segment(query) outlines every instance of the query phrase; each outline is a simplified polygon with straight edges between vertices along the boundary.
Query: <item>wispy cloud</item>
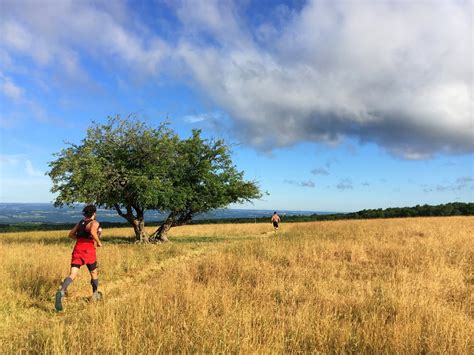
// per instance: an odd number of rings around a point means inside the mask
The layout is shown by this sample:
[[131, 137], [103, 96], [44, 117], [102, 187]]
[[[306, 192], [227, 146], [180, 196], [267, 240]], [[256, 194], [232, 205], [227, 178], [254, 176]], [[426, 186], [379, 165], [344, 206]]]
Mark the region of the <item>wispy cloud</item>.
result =
[[28, 176], [33, 177], [45, 177], [45, 173], [34, 168], [32, 163], [30, 160], [26, 160], [25, 163], [26, 171]]
[[433, 192], [460, 191], [470, 189], [474, 189], [474, 181], [473, 177], [469, 176], [462, 176], [451, 182], [448, 181], [443, 183], [434, 185], [430, 185], [424, 184], [420, 185], [424, 192]]
[[205, 115], [201, 114], [202, 115], [188, 115], [183, 117], [183, 120], [188, 123], [192, 123], [190, 124], [201, 122], [206, 120], [209, 118]]
[[12, 79], [6, 76], [1, 72], [0, 73], [0, 93], [9, 98], [14, 100], [18, 100], [22, 98], [24, 91], [24, 90], [13, 82]]
[[350, 189], [353, 189], [353, 183], [351, 179], [349, 178], [344, 178], [346, 179], [341, 179], [337, 185], [336, 184], [336, 188], [342, 191]]
[[320, 167], [321, 168], [316, 168], [312, 170], [311, 171], [312, 174], [317, 175], [327, 175], [331, 174], [329, 172], [326, 168]]
[[284, 183], [289, 184], [296, 186], [302, 187], [315, 188], [315, 186], [316, 186], [314, 182], [309, 180], [307, 181], [302, 181], [288, 180], [284, 180]]
[[61, 7], [55, 2], [41, 2], [41, 11], [45, 16], [38, 17], [39, 5], [36, 1], [6, 2], [2, 3], [2, 18], [0, 29], [3, 35], [0, 48], [10, 54], [19, 54], [30, 57], [38, 67], [51, 68], [66, 76], [80, 80], [87, 72], [79, 54], [87, 53], [89, 57], [109, 68], [113, 66], [118, 70], [124, 64], [131, 72], [146, 75], [154, 75], [158, 73], [160, 63], [165, 56], [171, 56], [173, 52], [163, 40], [148, 29], [129, 20], [133, 12], [127, 8], [126, 2], [118, 1], [99, 4], [66, 0], [61, 2]]
[[338, 162], [338, 159], [336, 158], [328, 158], [325, 163], [325, 167], [328, 169], [334, 164]]
[[21, 161], [24, 156], [24, 154], [0, 154], [0, 164], [4, 164], [15, 165], [19, 163], [19, 161]]
[[223, 118], [222, 117], [222, 113], [216, 111], [214, 112], [204, 113], [189, 115], [184, 116], [183, 119], [185, 122], [193, 124], [202, 122], [207, 121], [218, 121]]
[[472, 176], [463, 176], [456, 179], [456, 184], [463, 186], [464, 186], [469, 183], [472, 183], [474, 180]]
[[442, 165], [450, 167], [458, 165], [456, 163], [452, 161], [449, 161], [445, 163]]
[[47, 122], [53, 122], [61, 124], [64, 122], [60, 119], [51, 117], [44, 108], [38, 101], [31, 97], [32, 95], [28, 95], [27, 91], [14, 82], [14, 80], [0, 71], [0, 94], [8, 98], [9, 102], [13, 104], [12, 107], [5, 109], [4, 107], [4, 112], [0, 112], [0, 128], [11, 128], [16, 126], [21, 121], [25, 119], [25, 117], [32, 118], [38, 122], [44, 123]]

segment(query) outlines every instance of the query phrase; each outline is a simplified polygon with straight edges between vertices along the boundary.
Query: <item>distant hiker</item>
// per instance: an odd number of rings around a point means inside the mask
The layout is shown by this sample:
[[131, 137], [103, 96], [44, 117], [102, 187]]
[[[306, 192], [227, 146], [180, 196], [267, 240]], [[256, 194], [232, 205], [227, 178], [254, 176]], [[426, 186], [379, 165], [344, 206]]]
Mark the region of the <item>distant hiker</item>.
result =
[[273, 225], [275, 233], [278, 230], [280, 221], [281, 220], [276, 211], [275, 211], [272, 217], [271, 216], [271, 221]]
[[92, 289], [93, 293], [92, 299], [97, 300], [101, 299], [102, 295], [98, 290], [98, 277], [96, 253], [96, 247], [101, 247], [102, 245], [100, 240], [101, 230], [99, 223], [96, 220], [96, 206], [92, 205], [86, 205], [83, 210], [84, 218], [72, 228], [69, 234], [69, 238], [77, 239], [72, 254], [70, 275], [64, 279], [61, 287], [56, 294], [55, 301], [55, 307], [57, 311], [63, 311], [62, 300], [68, 287], [78, 275], [81, 266], [85, 264], [90, 272]]

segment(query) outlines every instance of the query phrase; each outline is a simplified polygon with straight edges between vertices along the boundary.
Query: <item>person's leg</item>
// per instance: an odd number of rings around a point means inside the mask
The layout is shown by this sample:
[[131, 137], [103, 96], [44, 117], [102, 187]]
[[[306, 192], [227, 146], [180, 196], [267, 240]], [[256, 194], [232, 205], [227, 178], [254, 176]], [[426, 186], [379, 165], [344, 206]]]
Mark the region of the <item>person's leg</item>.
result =
[[80, 269], [81, 264], [71, 264], [71, 268], [70, 275], [64, 279], [63, 283], [62, 283], [61, 287], [56, 294], [55, 301], [55, 307], [57, 311], [61, 311], [63, 310], [62, 301], [63, 296], [64, 298], [65, 292], [69, 286], [77, 276]]
[[90, 272], [91, 279], [91, 283], [93, 295], [93, 300], [100, 300], [102, 296], [102, 295], [98, 290], [99, 283], [98, 276], [98, 272], [97, 263], [95, 262], [92, 264], [87, 264], [87, 266]]
[[71, 270], [69, 276], [65, 278], [62, 284], [61, 289], [62, 291], [66, 291], [68, 287], [74, 280], [77, 276], [79, 272], [81, 265], [79, 264], [71, 264]]
[[98, 287], [98, 270], [95, 262], [92, 264], [87, 264], [87, 266], [90, 272], [91, 280], [91, 284], [93, 293], [97, 291]]

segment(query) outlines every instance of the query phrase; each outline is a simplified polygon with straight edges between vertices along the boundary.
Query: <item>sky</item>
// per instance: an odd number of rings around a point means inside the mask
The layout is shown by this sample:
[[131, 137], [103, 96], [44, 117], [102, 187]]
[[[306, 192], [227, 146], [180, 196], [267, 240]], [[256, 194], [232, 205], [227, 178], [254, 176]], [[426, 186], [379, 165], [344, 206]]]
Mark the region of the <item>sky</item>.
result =
[[232, 159], [248, 180], [256, 180], [265, 195], [259, 200], [232, 208], [347, 212], [370, 208], [380, 208], [474, 201], [474, 5], [472, 0], [395, 1], [251, 0], [164, 0], [144, 1], [0, 0], [0, 202], [50, 202], [54, 200], [47, 171], [49, 162], [68, 142], [79, 143], [92, 122], [105, 122], [107, 116], [132, 115], [153, 126], [167, 119], [181, 137], [189, 136], [193, 128], [201, 129], [206, 137], [222, 138], [232, 146]]

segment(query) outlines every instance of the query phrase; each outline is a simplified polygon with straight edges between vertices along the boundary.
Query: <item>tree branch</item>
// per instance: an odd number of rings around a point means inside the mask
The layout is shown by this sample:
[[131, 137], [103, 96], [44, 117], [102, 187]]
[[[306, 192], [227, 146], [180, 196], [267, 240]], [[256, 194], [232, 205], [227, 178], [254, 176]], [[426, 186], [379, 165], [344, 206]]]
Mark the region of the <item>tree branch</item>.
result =
[[143, 219], [144, 213], [144, 209], [142, 208], [141, 207], [139, 203], [137, 203], [133, 205], [132, 206], [136, 213], [137, 219]]
[[121, 210], [120, 206], [118, 204], [114, 204], [115, 210], [117, 211], [118, 215], [126, 219], [126, 216], [125, 215]]
[[131, 205], [127, 205], [126, 208], [127, 212], [126, 216], [130, 219], [132, 220], [136, 220], [137, 218], [133, 213], [132, 207]]
[[134, 223], [137, 218], [133, 215], [133, 212], [131, 206], [129, 205], [126, 206], [127, 213], [123, 213], [119, 205], [120, 204], [114, 204], [114, 207], [118, 214], [120, 216], [125, 219], [131, 224], [133, 225]]
[[181, 213], [178, 219], [174, 222], [174, 226], [180, 226], [185, 224], [191, 220], [194, 213], [193, 211], [189, 210], [190, 211], [185, 211]]
[[169, 228], [176, 225], [175, 222], [176, 213], [175, 212], [171, 212], [168, 216], [157, 229], [153, 233], [150, 237], [150, 239], [155, 239], [161, 235], [164, 229], [165, 229], [167, 225]]

